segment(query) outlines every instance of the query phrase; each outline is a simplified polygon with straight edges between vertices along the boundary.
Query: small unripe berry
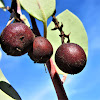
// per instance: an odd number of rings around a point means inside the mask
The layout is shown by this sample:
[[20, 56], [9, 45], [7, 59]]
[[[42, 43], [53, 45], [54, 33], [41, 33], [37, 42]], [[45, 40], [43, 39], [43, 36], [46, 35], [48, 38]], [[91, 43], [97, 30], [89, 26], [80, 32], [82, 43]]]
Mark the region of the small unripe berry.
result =
[[57, 50], [55, 56], [55, 61], [57, 65], [59, 68], [59, 70], [60, 68], [63, 72], [71, 74], [76, 74], [82, 71], [86, 64], [87, 58], [86, 60], [86, 55], [83, 49], [78, 45], [74, 43], [65, 43], [61, 45]]
[[46, 38], [39, 36], [35, 38], [33, 42], [33, 47], [32, 48], [28, 53], [28, 54], [33, 61], [37, 63], [46, 63], [46, 61], [50, 59], [50, 58], [53, 53], [53, 49], [51, 44]]
[[11, 23], [13, 24], [9, 24], [9, 25], [5, 27], [1, 34], [1, 46], [4, 52], [8, 54], [6, 55], [19, 56], [20, 56], [26, 53], [30, 47], [30, 46], [32, 43], [35, 37], [35, 36], [29, 27], [22, 23]]

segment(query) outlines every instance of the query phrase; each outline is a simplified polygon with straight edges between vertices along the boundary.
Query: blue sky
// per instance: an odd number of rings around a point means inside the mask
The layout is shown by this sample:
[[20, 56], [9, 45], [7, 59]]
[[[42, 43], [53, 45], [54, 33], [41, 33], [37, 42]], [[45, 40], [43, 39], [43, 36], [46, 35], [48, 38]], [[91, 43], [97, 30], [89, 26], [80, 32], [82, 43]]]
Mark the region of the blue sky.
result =
[[[88, 38], [88, 61], [86, 66], [84, 70], [80, 73], [76, 75], [68, 75], [68, 76], [64, 84], [64, 87], [68, 96], [69, 100], [100, 100], [100, 77], [99, 79], [100, 73], [100, 62], [99, 64], [100, 58], [100, 0], [55, 0], [57, 1], [56, 6], [57, 11], [56, 15], [67, 9], [68, 9], [72, 12], [77, 16], [79, 17], [79, 18], [82, 22], [87, 32]], [[18, 92], [23, 100], [57, 100], [57, 97], [51, 80], [48, 71], [46, 74], [44, 66], [41, 64], [34, 64], [33, 62], [26, 54], [20, 57], [16, 57], [8, 56], [0, 49], [2, 53], [2, 57], [0, 63], [0, 67], [5, 76], [11, 84]], [[5, 27], [10, 15], [8, 11], [6, 12], [2, 12], [4, 11], [0, 9], [0, 34], [4, 28]], [[42, 24], [40, 21], [37, 21], [37, 23], [39, 27], [41, 33], [43, 33], [43, 29], [41, 28]], [[4, 0], [6, 6], [10, 6], [11, 0]], [[29, 18], [28, 14], [24, 11], [22, 11], [25, 15]], [[48, 21], [48, 25], [50, 23], [51, 19], [51, 17]], [[30, 23], [30, 18], [29, 21]]]

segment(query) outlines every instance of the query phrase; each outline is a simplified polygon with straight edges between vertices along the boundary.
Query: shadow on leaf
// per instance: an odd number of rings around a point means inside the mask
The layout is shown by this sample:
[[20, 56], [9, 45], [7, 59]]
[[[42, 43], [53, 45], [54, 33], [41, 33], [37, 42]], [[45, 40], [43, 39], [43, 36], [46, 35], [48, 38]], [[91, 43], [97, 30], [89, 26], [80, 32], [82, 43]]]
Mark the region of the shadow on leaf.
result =
[[11, 85], [6, 82], [2, 81], [0, 81], [0, 89], [5, 93], [14, 99], [18, 100], [22, 100], [19, 95], [16, 91]]

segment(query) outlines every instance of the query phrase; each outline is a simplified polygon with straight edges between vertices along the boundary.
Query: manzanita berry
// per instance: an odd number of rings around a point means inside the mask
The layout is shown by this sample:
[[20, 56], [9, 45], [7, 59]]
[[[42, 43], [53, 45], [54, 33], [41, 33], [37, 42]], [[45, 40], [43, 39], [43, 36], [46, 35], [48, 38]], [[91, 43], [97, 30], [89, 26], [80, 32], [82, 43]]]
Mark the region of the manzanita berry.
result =
[[82, 71], [86, 64], [87, 58], [86, 60], [86, 55], [83, 49], [78, 45], [74, 43], [63, 43], [57, 50], [55, 56], [55, 61], [57, 65], [59, 68], [60, 69], [64, 72], [67, 73], [72, 74], [76, 74]]
[[37, 63], [46, 63], [46, 61], [50, 59], [50, 58], [53, 53], [53, 48], [51, 44], [46, 38], [39, 36], [35, 38], [33, 42], [33, 46], [29, 52], [28, 53], [28, 54], [33, 61]]
[[14, 23], [10, 24], [4, 28], [4, 29], [1, 34], [1, 46], [4, 52], [8, 54], [6, 55], [19, 56], [20, 56], [26, 53], [27, 51], [28, 53], [28, 48], [29, 50], [31, 44], [32, 44], [35, 37], [35, 36], [29, 27], [22, 23]]

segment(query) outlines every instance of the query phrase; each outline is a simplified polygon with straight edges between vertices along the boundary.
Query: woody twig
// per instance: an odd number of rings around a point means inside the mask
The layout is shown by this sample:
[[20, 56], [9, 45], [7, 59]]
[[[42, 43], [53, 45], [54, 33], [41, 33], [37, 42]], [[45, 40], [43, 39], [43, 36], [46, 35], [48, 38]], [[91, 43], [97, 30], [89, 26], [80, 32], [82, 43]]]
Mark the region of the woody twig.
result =
[[57, 28], [60, 32], [60, 35], [59, 35], [61, 38], [62, 45], [64, 42], [65, 37], [69, 40], [67, 41], [69, 44], [70, 40], [69, 38], [70, 32], [67, 36], [64, 32], [63, 29], [63, 23], [61, 23], [61, 26], [60, 26], [58, 21], [56, 17], [55, 18], [56, 9], [52, 16], [53, 17], [52, 21], [54, 22], [55, 26], [52, 30], [57, 30]]

